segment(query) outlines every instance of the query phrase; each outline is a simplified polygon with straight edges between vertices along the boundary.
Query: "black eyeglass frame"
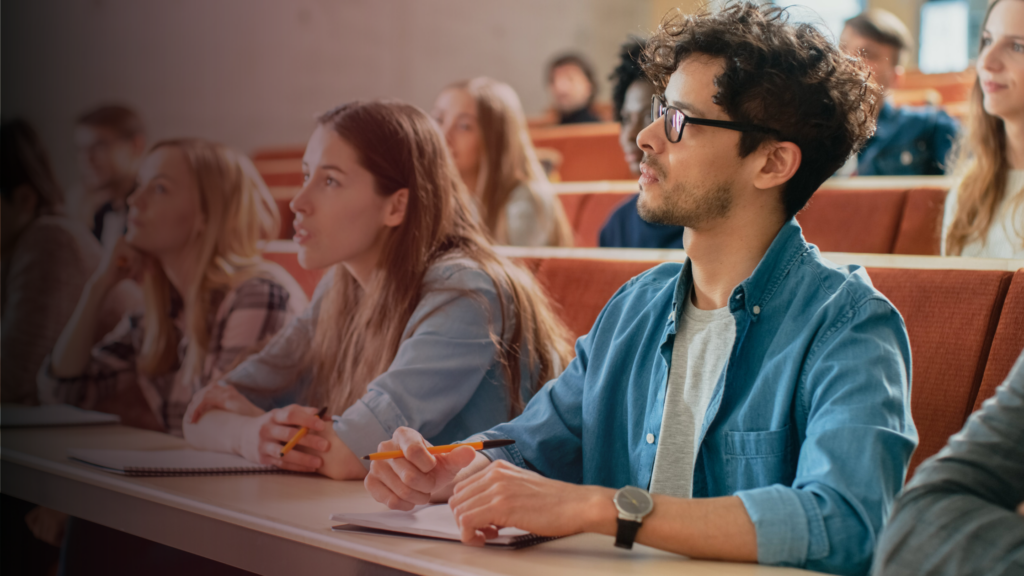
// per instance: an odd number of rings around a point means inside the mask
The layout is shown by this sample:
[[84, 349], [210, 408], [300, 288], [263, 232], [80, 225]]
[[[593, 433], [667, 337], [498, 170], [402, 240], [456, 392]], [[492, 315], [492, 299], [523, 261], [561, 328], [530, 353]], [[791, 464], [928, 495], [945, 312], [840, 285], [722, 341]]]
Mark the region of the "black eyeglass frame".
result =
[[[754, 124], [720, 120], [707, 119], [690, 116], [677, 107], [668, 105], [663, 96], [656, 94], [652, 96], [651, 110], [652, 122], [660, 117], [664, 117], [664, 127], [666, 138], [670, 143], [678, 143], [687, 124], [699, 125], [722, 128], [742, 132], [753, 132], [778, 133], [774, 129]], [[669, 111], [674, 111], [684, 118], [677, 137], [674, 141], [671, 136]]]

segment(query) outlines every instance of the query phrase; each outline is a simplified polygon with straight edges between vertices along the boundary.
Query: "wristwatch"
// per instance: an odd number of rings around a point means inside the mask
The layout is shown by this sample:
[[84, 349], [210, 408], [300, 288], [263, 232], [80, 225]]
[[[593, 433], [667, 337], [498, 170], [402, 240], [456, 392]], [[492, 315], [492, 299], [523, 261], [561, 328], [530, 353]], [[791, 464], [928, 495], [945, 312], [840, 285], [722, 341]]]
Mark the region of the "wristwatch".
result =
[[615, 546], [626, 549], [631, 549], [644, 517], [648, 515], [653, 509], [653, 499], [647, 491], [633, 486], [626, 486], [616, 491], [613, 501], [619, 513]]

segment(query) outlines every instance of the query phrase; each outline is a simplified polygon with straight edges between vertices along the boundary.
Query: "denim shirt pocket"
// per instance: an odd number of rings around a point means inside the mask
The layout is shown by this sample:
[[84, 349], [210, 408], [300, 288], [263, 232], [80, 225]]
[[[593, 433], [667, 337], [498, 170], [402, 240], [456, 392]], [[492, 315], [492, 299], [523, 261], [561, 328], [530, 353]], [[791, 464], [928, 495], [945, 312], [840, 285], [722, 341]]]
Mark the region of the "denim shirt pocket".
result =
[[731, 493], [775, 484], [790, 485], [795, 477], [795, 462], [796, 456], [790, 429], [788, 426], [778, 430], [759, 432], [743, 432], [727, 431], [725, 437], [725, 464], [727, 479]]

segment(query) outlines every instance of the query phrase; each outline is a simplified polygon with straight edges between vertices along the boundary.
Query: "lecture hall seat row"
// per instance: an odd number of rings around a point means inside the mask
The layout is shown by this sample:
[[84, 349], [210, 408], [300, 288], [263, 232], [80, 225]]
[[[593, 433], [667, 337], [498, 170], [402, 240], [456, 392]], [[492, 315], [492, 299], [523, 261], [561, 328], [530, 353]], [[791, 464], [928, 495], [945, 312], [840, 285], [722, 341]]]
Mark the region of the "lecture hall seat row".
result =
[[[898, 308], [906, 323], [911, 344], [913, 368], [912, 409], [921, 440], [911, 462], [911, 473], [922, 460], [936, 453], [1004, 379], [1024, 346], [1024, 261], [826, 253], [827, 259], [840, 264], [864, 264], [875, 286]], [[686, 254], [679, 250], [535, 249], [502, 247], [498, 250], [532, 270], [575, 337], [587, 333], [602, 308], [618, 288], [633, 277], [665, 261], [682, 261]], [[264, 255], [286, 267], [310, 294], [323, 273], [299, 268], [293, 246], [285, 242], [273, 242]]]
[[[808, 240], [824, 251], [883, 254], [939, 255], [941, 231], [941, 218], [946, 195], [953, 181], [945, 177], [860, 177], [847, 179], [831, 179], [825, 182], [797, 217]], [[615, 208], [638, 190], [636, 180], [560, 183], [554, 185], [574, 233], [574, 246], [579, 247], [593, 247], [598, 245], [599, 232]]]
[[[560, 126], [542, 126], [530, 128], [530, 136], [536, 148], [554, 151], [559, 160], [555, 179], [563, 181], [612, 180], [633, 178], [622, 152], [619, 142], [619, 123], [608, 122]], [[275, 187], [302, 186], [301, 162], [304, 146], [290, 146], [257, 150], [252, 156], [254, 164], [268, 186]]]

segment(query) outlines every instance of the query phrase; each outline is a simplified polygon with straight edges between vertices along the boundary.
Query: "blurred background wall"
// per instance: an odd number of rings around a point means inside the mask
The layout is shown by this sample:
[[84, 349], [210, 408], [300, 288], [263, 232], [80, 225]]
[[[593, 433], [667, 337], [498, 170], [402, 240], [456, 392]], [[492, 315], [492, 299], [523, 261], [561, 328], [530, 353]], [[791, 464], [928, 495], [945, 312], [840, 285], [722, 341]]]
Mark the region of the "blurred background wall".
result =
[[[261, 147], [304, 143], [315, 114], [337, 104], [357, 98], [396, 97], [429, 109], [438, 91], [450, 82], [477, 75], [489, 75], [510, 83], [519, 93], [528, 114], [538, 114], [548, 107], [544, 70], [552, 56], [570, 49], [589, 56], [600, 77], [598, 99], [609, 98], [608, 75], [616, 64], [618, 46], [630, 34], [646, 35], [670, 9], [696, 10], [700, 0], [519, 0], [512, 2], [469, 0], [213, 0], [22, 0], [3, 3], [2, 34], [2, 113], [26, 117], [37, 126], [54, 159], [59, 178], [69, 187], [78, 179], [72, 126], [79, 113], [100, 103], [121, 102], [138, 108], [146, 122], [150, 140], [187, 135], [205, 136], [250, 151]], [[922, 0], [847, 0], [855, 6], [882, 6], [902, 17], [915, 34]]]

